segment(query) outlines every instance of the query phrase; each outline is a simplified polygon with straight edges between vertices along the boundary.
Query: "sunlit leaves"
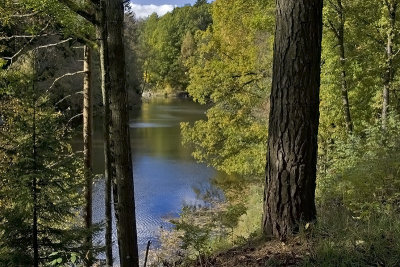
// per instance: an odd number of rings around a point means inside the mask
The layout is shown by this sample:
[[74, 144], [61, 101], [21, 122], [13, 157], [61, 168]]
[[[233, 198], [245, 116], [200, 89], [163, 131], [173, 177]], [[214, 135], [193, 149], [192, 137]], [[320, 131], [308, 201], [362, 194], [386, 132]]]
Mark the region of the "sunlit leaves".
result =
[[207, 120], [199, 121], [192, 126], [182, 123], [183, 141], [194, 146], [194, 157], [228, 173], [249, 174], [261, 174], [265, 166], [265, 146], [267, 131], [267, 102], [270, 83], [270, 75], [272, 58], [273, 10], [271, 3], [256, 1], [229, 1], [219, 0], [212, 4], [213, 25], [205, 31], [198, 31], [195, 36], [196, 49], [193, 55], [185, 62], [189, 68], [190, 78], [188, 90], [193, 99], [203, 104], [209, 103], [213, 106], [207, 111]]
[[187, 6], [179, 8], [175, 8], [172, 12], [158, 18], [156, 14], [151, 15], [147, 20], [143, 22], [139, 38], [143, 60], [144, 78], [145, 82], [158, 89], [163, 89], [171, 86], [174, 91], [184, 90], [188, 82], [187, 70], [182, 61], [181, 53], [183, 40], [188, 33], [193, 34], [197, 29], [205, 30], [211, 22], [211, 16], [209, 10], [209, 4], [199, 4], [194, 6]]

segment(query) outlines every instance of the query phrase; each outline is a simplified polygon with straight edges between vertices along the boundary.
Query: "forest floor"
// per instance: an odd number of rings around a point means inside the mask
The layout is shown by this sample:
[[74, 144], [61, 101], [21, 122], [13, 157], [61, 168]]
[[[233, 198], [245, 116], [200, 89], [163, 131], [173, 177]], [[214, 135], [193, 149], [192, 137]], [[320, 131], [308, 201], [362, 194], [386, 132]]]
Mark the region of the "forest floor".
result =
[[230, 249], [219, 253], [215, 255], [197, 262], [197, 266], [207, 267], [216, 266], [224, 267], [241, 266], [247, 266], [251, 267], [262, 266], [299, 266], [303, 262], [305, 257], [309, 256], [311, 252], [311, 246], [298, 237], [286, 242], [282, 242], [277, 240], [273, 240], [267, 242], [260, 240]]

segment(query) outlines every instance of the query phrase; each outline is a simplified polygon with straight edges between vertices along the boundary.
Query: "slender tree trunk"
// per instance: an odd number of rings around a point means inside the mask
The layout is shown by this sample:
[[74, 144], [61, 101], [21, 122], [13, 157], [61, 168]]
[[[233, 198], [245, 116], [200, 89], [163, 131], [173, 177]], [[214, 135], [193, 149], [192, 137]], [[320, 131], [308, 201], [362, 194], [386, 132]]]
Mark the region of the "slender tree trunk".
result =
[[108, 37], [106, 19], [106, 4], [105, 0], [100, 0], [100, 5], [98, 8], [97, 18], [100, 23], [97, 27], [97, 35], [99, 42], [99, 49], [101, 73], [101, 85], [103, 100], [103, 126], [105, 170], [104, 174], [105, 182], [105, 242], [106, 248], [105, 252], [106, 256], [106, 266], [113, 266], [112, 235], [112, 183], [113, 177], [111, 153], [110, 134], [111, 119], [110, 104], [110, 91], [108, 50], [107, 39]]
[[384, 129], [386, 128], [388, 112], [389, 112], [390, 98], [390, 92], [393, 80], [393, 43], [395, 35], [395, 24], [396, 18], [397, 2], [392, 2], [386, 1], [386, 6], [388, 10], [389, 20], [389, 27], [387, 35], [386, 54], [386, 66], [384, 78], [383, 94], [382, 111], [382, 128]]
[[33, 167], [34, 173], [32, 183], [33, 212], [33, 223], [32, 228], [33, 240], [34, 262], [34, 267], [39, 267], [39, 255], [38, 232], [38, 201], [37, 196], [38, 198], [37, 177], [37, 131], [36, 126], [37, 114], [36, 95], [35, 91], [36, 73], [36, 52], [33, 52], [33, 61], [32, 65], [33, 73], [32, 88], [34, 93], [33, 98], [33, 116], [32, 135]]
[[116, 203], [117, 227], [120, 261], [122, 267], [134, 267], [138, 266], [138, 257], [134, 192], [129, 129], [129, 117], [126, 86], [125, 59], [124, 51], [123, 34], [124, 8], [122, 0], [107, 0], [107, 18], [108, 40], [108, 49], [110, 73], [110, 84], [111, 92], [110, 94], [112, 122], [111, 129], [111, 144], [117, 184], [118, 195], [113, 197]]
[[350, 107], [348, 94], [348, 90], [346, 68], [346, 58], [344, 36], [345, 17], [343, 5], [341, 0], [336, 0], [336, 4], [328, 0], [328, 3], [335, 12], [337, 16], [338, 21], [337, 25], [333, 22], [328, 19], [328, 28], [332, 31], [335, 36], [337, 40], [337, 44], [339, 48], [339, 60], [341, 71], [341, 94], [344, 116], [347, 131], [350, 133], [353, 131], [353, 123], [351, 117]]
[[266, 173], [266, 182], [264, 198], [263, 232], [269, 236], [274, 236], [284, 240], [290, 235], [297, 232], [301, 223], [314, 221], [316, 217], [315, 197], [318, 125], [319, 117], [319, 95], [322, 27], [322, 0], [277, 0], [275, 44], [274, 45], [273, 78], [270, 102], [271, 102]]
[[38, 207], [37, 192], [37, 170], [36, 172], [37, 166], [37, 162], [36, 129], [36, 100], [34, 104], [33, 119], [32, 139], [33, 143], [33, 161], [34, 167], [33, 165], [34, 172], [32, 184], [33, 204], [33, 239], [34, 261], [34, 267], [38, 267], [39, 265], [39, 255], [38, 232]]
[[[85, 225], [88, 230], [91, 231], [92, 225], [92, 186], [93, 182], [92, 163], [92, 120], [93, 114], [92, 107], [91, 68], [91, 50], [88, 46], [84, 46], [84, 71], [83, 94], [83, 142], [84, 162], [85, 190]], [[86, 247], [88, 250], [86, 256], [86, 266], [92, 266], [93, 262], [92, 247], [92, 237], [89, 233], [86, 242]]]
[[345, 51], [344, 32], [345, 18], [344, 13], [344, 9], [341, 0], [337, 0], [337, 4], [338, 10], [337, 10], [339, 18], [338, 41], [339, 46], [340, 50], [340, 54], [341, 76], [341, 89], [342, 101], [345, 118], [346, 126], [347, 130], [351, 133], [353, 130], [353, 123], [351, 117], [350, 107], [348, 95], [347, 77], [346, 72], [346, 58]]

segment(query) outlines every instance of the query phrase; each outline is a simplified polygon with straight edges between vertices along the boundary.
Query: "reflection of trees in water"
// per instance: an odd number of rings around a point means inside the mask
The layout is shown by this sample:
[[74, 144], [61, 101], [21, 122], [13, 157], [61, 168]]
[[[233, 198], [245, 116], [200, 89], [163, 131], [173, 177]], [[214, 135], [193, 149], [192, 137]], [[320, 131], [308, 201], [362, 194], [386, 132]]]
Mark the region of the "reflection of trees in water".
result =
[[141, 108], [136, 114], [134, 121], [138, 127], [133, 127], [132, 132], [133, 149], [132, 150], [133, 154], [142, 153], [142, 151], [151, 151], [152, 156], [174, 160], [189, 160], [191, 151], [181, 145], [180, 126], [180, 122], [184, 121], [188, 121], [192, 122], [204, 118], [204, 108], [201, 106], [188, 100], [173, 98], [155, 98], [142, 104]]

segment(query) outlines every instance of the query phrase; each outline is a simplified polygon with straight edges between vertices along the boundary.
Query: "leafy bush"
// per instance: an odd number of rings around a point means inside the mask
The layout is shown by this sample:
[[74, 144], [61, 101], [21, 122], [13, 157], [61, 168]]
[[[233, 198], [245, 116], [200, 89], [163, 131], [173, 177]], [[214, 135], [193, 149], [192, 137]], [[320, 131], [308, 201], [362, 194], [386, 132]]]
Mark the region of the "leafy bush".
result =
[[329, 165], [325, 172], [320, 168], [319, 173], [317, 193], [317, 197], [320, 202], [330, 202], [342, 205], [356, 216], [367, 217], [377, 213], [384, 214], [399, 210], [400, 198], [400, 125], [398, 116], [393, 115], [389, 118], [387, 129], [383, 130], [378, 122], [371, 126], [367, 126], [360, 136], [352, 136], [347, 140], [337, 142], [333, 147], [329, 153]]

